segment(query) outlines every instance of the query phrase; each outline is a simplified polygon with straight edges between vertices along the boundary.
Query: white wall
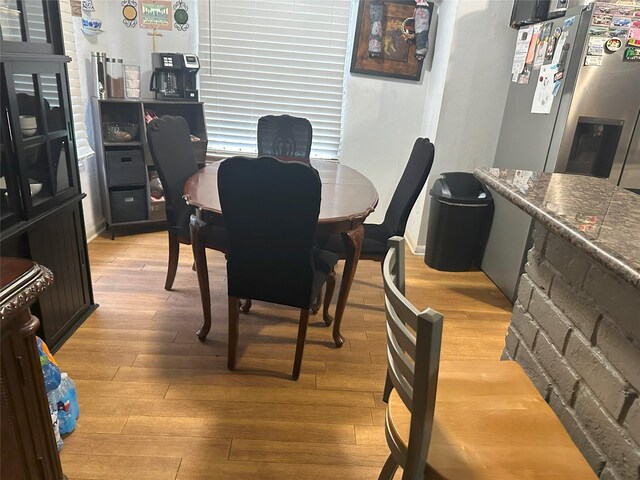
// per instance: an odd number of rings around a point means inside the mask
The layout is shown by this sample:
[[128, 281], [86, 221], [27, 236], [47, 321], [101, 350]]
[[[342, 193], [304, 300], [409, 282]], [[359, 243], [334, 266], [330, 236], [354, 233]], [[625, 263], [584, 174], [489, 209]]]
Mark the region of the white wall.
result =
[[[89, 96], [92, 92], [92, 83], [90, 61], [92, 51], [106, 52], [108, 57], [123, 58], [125, 64], [133, 64], [140, 65], [142, 74], [141, 89], [143, 98], [153, 98], [153, 94], [148, 89], [151, 67], [152, 38], [148, 35], [152, 30], [137, 27], [129, 28], [122, 23], [122, 7], [119, 1], [109, 0], [94, 0], [95, 12], [90, 13], [92, 18], [102, 19], [102, 33], [95, 36], [87, 36], [81, 32], [81, 18], [74, 18], [76, 48], [78, 53], [80, 77], [83, 84], [83, 99], [85, 106], [87, 128], [91, 145], [95, 147], [93, 136], [92, 114]], [[94, 155], [81, 160], [79, 165], [82, 190], [88, 194], [83, 203], [87, 235], [89, 239], [105, 227], [101, 209], [96, 160]], [[189, 2], [190, 27], [186, 32], [172, 31], [157, 31], [164, 36], [157, 38], [157, 51], [180, 52], [197, 52], [197, 1]]]
[[[437, 72], [431, 71], [431, 52], [425, 61], [420, 82], [354, 74], [349, 72], [355, 27], [357, 0], [352, 2], [351, 21], [345, 71], [345, 86], [343, 104], [342, 143], [338, 156], [341, 163], [359, 171], [368, 177], [377, 189], [380, 199], [377, 210], [368, 217], [367, 223], [381, 223], [396, 185], [408, 160], [410, 152], [417, 137], [422, 136], [422, 122], [425, 106], [429, 107], [434, 98], [429, 96], [432, 79], [438, 76]], [[431, 38], [432, 42], [436, 32], [433, 27]], [[432, 25], [437, 25], [440, 21], [434, 18]], [[446, 3], [457, 3], [457, 0], [451, 0]], [[433, 51], [433, 42], [429, 50]]]
[[[430, 97], [438, 97], [443, 73], [441, 105], [438, 113], [434, 101], [425, 105], [422, 130], [436, 145], [435, 161], [424, 192], [413, 211], [407, 229], [407, 236], [413, 249], [423, 253], [426, 238], [429, 204], [428, 190], [440, 173], [448, 171], [473, 171], [475, 167], [492, 165], [509, 84], [516, 32], [508, 26], [512, 3], [506, 1], [486, 0], [459, 0], [452, 30], [451, 25], [451, 12], [441, 15], [443, 21], [438, 33], [439, 48], [434, 55], [434, 72], [438, 71], [437, 87], [433, 87]], [[442, 11], [451, 2], [441, 3]]]
[[[437, 0], [430, 49], [420, 82], [382, 78], [349, 73], [357, 5], [357, 0], [352, 0], [352, 12], [345, 70], [342, 143], [339, 153], [340, 162], [362, 172], [373, 182], [380, 196], [378, 208], [368, 219], [373, 223], [381, 222], [395, 187], [405, 166], [415, 139], [420, 136], [429, 137], [436, 146], [436, 157], [430, 178], [410, 217], [406, 234], [412, 248], [421, 252], [424, 248], [429, 204], [427, 190], [442, 171], [472, 171], [474, 167], [492, 163], [509, 81], [509, 73], [514, 47], [515, 31], [507, 26], [512, 3], [504, 0]], [[125, 27], [122, 23], [120, 2], [109, 0], [94, 0], [96, 10], [91, 17], [103, 19], [103, 34], [88, 38], [77, 29], [76, 37], [79, 58], [85, 61], [80, 66], [81, 75], [90, 87], [90, 51], [106, 51], [107, 55], [123, 58], [126, 63], [140, 64], [143, 75], [143, 96], [152, 97], [146, 88], [151, 70], [151, 40], [146, 29]], [[90, 198], [85, 201], [85, 214], [88, 233], [100, 227], [101, 217], [94, 158], [90, 157], [81, 168], [82, 186]], [[197, 2], [190, 2], [191, 28], [186, 32], [164, 31], [158, 41], [158, 51], [197, 51]]]

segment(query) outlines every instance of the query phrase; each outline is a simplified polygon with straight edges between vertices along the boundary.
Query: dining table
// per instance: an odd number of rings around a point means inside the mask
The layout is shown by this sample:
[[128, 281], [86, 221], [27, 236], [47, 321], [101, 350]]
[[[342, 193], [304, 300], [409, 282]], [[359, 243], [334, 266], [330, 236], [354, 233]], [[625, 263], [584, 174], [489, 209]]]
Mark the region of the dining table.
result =
[[[360, 255], [364, 234], [364, 221], [376, 208], [378, 201], [378, 193], [370, 180], [356, 170], [334, 161], [277, 156], [281, 161], [301, 161], [309, 164], [318, 171], [322, 185], [320, 210], [316, 230], [316, 239], [319, 244], [330, 235], [340, 233], [346, 252], [341, 284], [333, 318], [333, 328], [332, 335], [336, 346], [341, 347], [345, 340], [339, 331]], [[224, 218], [218, 194], [218, 185], [217, 172], [222, 160], [204, 167], [190, 177], [184, 185], [184, 198], [187, 203], [195, 208], [195, 214], [190, 217], [190, 233], [203, 311], [203, 324], [196, 334], [200, 340], [204, 341], [211, 328], [211, 305], [205, 243], [209, 230], [215, 225], [224, 227]], [[241, 184], [236, 188], [244, 188]]]

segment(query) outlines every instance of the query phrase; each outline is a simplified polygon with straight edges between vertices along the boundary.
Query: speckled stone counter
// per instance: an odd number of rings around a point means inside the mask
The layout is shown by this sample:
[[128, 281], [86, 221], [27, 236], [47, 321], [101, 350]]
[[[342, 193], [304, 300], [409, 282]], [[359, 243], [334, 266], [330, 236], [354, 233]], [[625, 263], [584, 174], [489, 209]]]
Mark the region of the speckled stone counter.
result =
[[479, 169], [474, 173], [478, 178], [535, 219], [532, 235], [533, 246], [528, 253], [505, 343], [503, 358], [515, 359], [527, 373], [536, 387], [554, 410], [581, 451], [601, 479], [639, 479], [640, 473], [640, 196], [614, 186], [606, 180], [583, 176], [496, 169]]
[[640, 290], [640, 196], [618, 187], [604, 179], [577, 175], [541, 173], [518, 170], [488, 169], [479, 169], [474, 173], [478, 178], [538, 221], [555, 234], [575, 245], [606, 267]]

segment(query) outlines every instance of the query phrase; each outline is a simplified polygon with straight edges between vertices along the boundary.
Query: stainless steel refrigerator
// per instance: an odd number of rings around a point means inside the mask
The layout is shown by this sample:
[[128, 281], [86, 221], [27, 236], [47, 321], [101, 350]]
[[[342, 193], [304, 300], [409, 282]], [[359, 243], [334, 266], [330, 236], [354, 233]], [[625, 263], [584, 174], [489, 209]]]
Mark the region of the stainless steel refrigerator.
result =
[[[602, 10], [613, 8], [599, 2], [567, 11], [566, 16], [552, 21], [551, 30], [556, 33], [556, 47], [564, 48], [564, 56], [558, 55], [563, 69], [558, 90], [548, 103], [549, 114], [531, 113], [542, 70], [533, 69], [527, 84], [512, 82], [508, 94], [493, 167], [538, 171], [574, 173], [608, 178], [611, 182], [640, 193], [640, 62], [633, 58], [633, 41], [620, 35], [628, 31], [614, 24], [640, 21], [640, 3], [626, 18], [630, 21], [614, 20], [603, 26], [609, 18], [601, 16]], [[531, 217], [498, 195], [494, 195], [495, 211], [492, 227], [481, 267], [508, 298], [514, 299], [530, 242]], [[557, 43], [562, 32], [566, 32], [563, 46]], [[602, 38], [618, 38], [603, 45]]]

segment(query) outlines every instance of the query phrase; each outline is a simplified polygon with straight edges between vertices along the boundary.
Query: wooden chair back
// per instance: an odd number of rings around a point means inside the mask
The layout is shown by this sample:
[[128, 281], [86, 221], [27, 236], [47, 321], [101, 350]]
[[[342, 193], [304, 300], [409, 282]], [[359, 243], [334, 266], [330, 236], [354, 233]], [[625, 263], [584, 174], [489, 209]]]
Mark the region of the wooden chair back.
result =
[[411, 421], [407, 453], [394, 443], [387, 423], [386, 434], [391, 452], [398, 464], [404, 469], [403, 479], [421, 478], [424, 473], [433, 424], [441, 346], [443, 318], [441, 314], [430, 308], [419, 312], [405, 297], [405, 253], [404, 238], [395, 236], [389, 239], [389, 249], [383, 263], [383, 272], [387, 334], [388, 375], [399, 396], [411, 414]]

